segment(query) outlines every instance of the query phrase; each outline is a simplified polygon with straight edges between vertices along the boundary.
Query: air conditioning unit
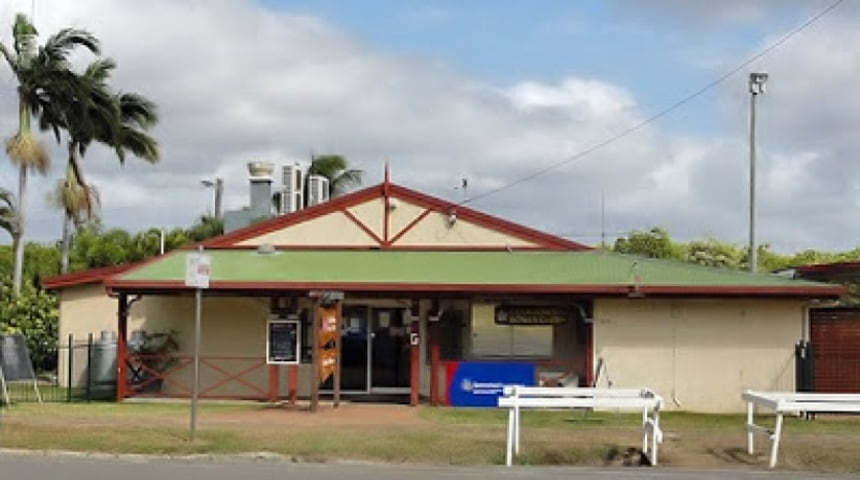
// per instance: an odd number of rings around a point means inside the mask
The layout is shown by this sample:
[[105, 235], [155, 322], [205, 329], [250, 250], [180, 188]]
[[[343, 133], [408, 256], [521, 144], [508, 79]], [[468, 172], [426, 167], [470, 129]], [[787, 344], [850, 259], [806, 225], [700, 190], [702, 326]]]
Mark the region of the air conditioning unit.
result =
[[304, 170], [297, 164], [295, 165], [287, 165], [283, 167], [283, 189], [281, 197], [279, 212], [280, 214], [293, 213], [303, 208], [304, 204]]
[[308, 178], [308, 206], [311, 206], [323, 203], [329, 200], [329, 181], [326, 177], [318, 175], [310, 175]]

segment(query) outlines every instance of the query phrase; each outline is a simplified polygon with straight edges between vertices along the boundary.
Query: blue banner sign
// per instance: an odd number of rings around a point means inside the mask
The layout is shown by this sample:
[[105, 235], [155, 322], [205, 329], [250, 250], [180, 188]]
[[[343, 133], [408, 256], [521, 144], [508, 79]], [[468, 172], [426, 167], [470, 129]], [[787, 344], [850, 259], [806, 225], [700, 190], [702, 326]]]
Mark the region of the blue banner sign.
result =
[[447, 382], [447, 404], [453, 406], [470, 406], [497, 407], [497, 398], [502, 395], [504, 386], [511, 385], [533, 386], [535, 382], [535, 365], [528, 363], [478, 362], [446, 362]]

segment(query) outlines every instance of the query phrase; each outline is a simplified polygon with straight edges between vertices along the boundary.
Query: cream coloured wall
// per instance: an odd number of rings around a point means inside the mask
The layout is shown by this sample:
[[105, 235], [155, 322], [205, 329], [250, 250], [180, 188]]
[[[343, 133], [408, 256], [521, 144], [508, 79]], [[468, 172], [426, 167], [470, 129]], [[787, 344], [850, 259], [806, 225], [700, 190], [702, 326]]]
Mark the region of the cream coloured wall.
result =
[[651, 387], [664, 397], [667, 408], [703, 412], [741, 412], [745, 406], [740, 399], [741, 392], [746, 389], [794, 391], [794, 345], [803, 335], [804, 303], [798, 300], [753, 300], [749, 299], [693, 300], [646, 299], [595, 299], [594, 340], [594, 367], [602, 357], [606, 367], [599, 377], [599, 386], [606, 386], [609, 379], [615, 387]]
[[408, 231], [396, 242], [396, 246], [452, 246], [475, 247], [491, 246], [500, 247], [506, 246], [515, 247], [534, 247], [534, 243], [484, 227], [475, 224], [459, 218], [452, 225], [449, 221], [447, 213], [434, 212], [430, 214]]
[[[206, 362], [201, 367], [201, 389], [227, 377], [218, 368], [233, 374], [244, 371], [243, 380], [268, 392], [268, 366], [264, 364], [266, 344], [266, 331], [270, 302], [268, 298], [242, 297], [208, 297], [204, 294], [201, 315], [201, 357], [206, 357]], [[193, 354], [194, 297], [190, 295], [180, 296], [147, 296], [146, 311], [146, 321], [140, 326], [150, 333], [175, 329], [180, 355], [189, 355]], [[193, 370], [189, 364], [173, 370], [171, 374], [174, 383], [168, 382], [164, 384], [163, 393], [178, 394], [188, 393], [183, 389], [191, 385]], [[259, 396], [260, 394], [241, 382], [231, 381], [217, 389], [209, 391], [209, 395], [224, 396], [232, 395], [247, 396]]]
[[375, 198], [371, 200], [349, 208], [350, 213], [354, 215], [379, 238], [384, 238], [384, 214], [385, 204], [383, 198]]
[[291, 246], [304, 245], [333, 246], [366, 246], [377, 245], [378, 243], [345, 214], [339, 211], [327, 214], [309, 221], [290, 226], [249, 239], [237, 243], [238, 246], [257, 246], [264, 244]]
[[[96, 283], [64, 288], [58, 291], [59, 309], [59, 323], [58, 328], [60, 345], [67, 345], [70, 333], [73, 337], [73, 343], [79, 347], [73, 349], [71, 386], [82, 386], [86, 379], [87, 352], [85, 345], [91, 333], [94, 341], [98, 341], [103, 331], [112, 332], [115, 337], [117, 330], [117, 300], [108, 296], [102, 284]], [[58, 377], [61, 385], [69, 385], [68, 350], [61, 348], [58, 352]], [[144, 320], [144, 308], [139, 301], [131, 305], [128, 322], [129, 330], [140, 327]]]

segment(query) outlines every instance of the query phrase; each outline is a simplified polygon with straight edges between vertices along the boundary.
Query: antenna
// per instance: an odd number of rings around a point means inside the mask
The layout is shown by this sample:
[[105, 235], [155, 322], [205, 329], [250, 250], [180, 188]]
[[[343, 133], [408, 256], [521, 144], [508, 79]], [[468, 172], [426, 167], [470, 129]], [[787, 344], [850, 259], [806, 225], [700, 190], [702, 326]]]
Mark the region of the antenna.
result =
[[461, 180], [461, 187], [463, 192], [464, 198], [464, 200], [468, 200], [468, 195], [467, 191], [468, 183], [468, 179], [464, 176]]
[[605, 218], [605, 191], [601, 190], [601, 247], [604, 251], [606, 248], [606, 241]]

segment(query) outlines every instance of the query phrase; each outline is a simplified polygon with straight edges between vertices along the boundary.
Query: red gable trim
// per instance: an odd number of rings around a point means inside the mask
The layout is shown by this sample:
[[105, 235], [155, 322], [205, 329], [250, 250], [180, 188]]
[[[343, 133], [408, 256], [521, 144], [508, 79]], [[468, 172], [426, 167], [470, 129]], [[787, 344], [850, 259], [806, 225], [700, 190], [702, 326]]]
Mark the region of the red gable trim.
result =
[[[385, 293], [402, 292], [451, 293], [468, 294], [472, 293], [529, 294], [582, 294], [620, 296], [626, 296], [633, 293], [630, 285], [510, 285], [475, 284], [369, 283], [303, 282], [210, 282], [210, 290], [234, 291], [291, 290], [295, 291], [312, 290], [340, 290], [348, 292], [372, 292]], [[753, 286], [643, 286], [639, 288], [639, 294], [647, 296], [712, 296], [817, 297], [838, 297], [844, 292], [844, 288], [839, 286], [812, 287], [808, 286], [765, 287]], [[191, 290], [179, 281], [154, 282], [150, 281], [119, 281], [114, 278], [106, 282], [111, 289], [124, 291]]]
[[860, 274], [860, 262], [856, 261], [848, 261], [844, 262], [840, 262], [824, 264], [815, 264], [796, 267], [796, 271], [803, 274], [814, 273], [820, 274], [837, 273], [856, 273]]
[[131, 263], [99, 268], [47, 277], [42, 279], [42, 286], [46, 289], [57, 289], [66, 287], [82, 285], [94, 283], [101, 283], [111, 276], [126, 272], [137, 264]]
[[[539, 231], [477, 211], [462, 205], [449, 202], [394, 184], [386, 182], [331, 200], [331, 201], [278, 217], [202, 242], [204, 248], [233, 248], [238, 243], [275, 231], [332, 213], [341, 211], [376, 198], [387, 200], [390, 196], [409, 201], [430, 210], [446, 214], [453, 210], [460, 219], [533, 243], [539, 249], [561, 251], [579, 251], [592, 250], [588, 246]], [[392, 248], [397, 247], [383, 242], [382, 248]], [[383, 241], [388, 240], [388, 232], [385, 232]]]

